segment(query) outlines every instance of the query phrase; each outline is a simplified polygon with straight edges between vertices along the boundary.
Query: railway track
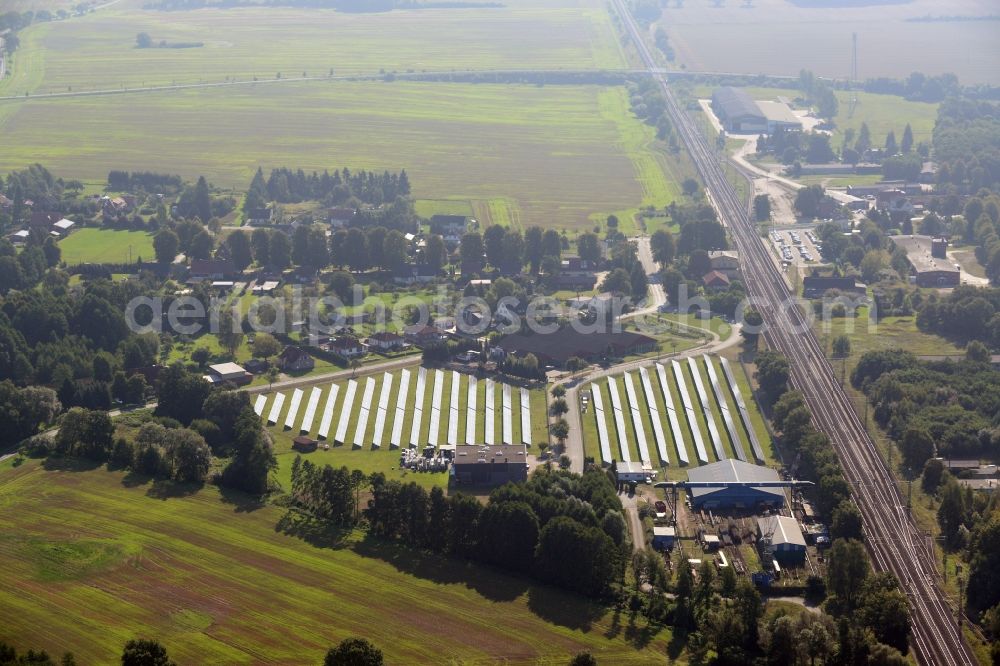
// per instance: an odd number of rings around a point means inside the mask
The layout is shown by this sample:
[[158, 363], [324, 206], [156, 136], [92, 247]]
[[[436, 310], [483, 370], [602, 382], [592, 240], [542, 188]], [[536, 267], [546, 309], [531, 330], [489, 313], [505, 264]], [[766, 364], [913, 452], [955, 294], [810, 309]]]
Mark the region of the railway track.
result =
[[809, 320], [790, 295], [780, 271], [766, 249], [749, 214], [749, 202], [741, 202], [699, 128], [674, 99], [638, 27], [621, 0], [614, 0], [615, 6], [649, 72], [658, 81], [675, 128], [683, 140], [705, 184], [707, 192], [740, 251], [746, 286], [767, 326], [764, 335], [769, 345], [785, 354], [791, 364], [791, 385], [803, 393], [817, 428], [828, 435], [838, 455], [864, 521], [867, 547], [876, 570], [893, 572], [910, 602], [913, 646], [920, 663], [936, 666], [975, 664], [976, 659], [960, 633], [952, 609], [938, 585], [935, 557], [926, 547], [926, 540], [914, 524], [892, 475], [854, 409], [813, 334]]

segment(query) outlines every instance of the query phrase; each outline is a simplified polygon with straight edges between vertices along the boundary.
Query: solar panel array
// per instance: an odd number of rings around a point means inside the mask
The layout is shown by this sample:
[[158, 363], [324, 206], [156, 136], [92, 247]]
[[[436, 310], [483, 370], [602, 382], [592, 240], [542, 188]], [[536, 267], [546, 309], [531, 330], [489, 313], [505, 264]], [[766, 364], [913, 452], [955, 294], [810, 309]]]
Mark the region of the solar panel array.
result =
[[476, 408], [477, 402], [478, 381], [475, 376], [470, 376], [468, 384], [467, 405], [466, 444], [476, 444], [476, 430], [477, 412]]
[[663, 430], [659, 409], [651, 383], [647, 368], [641, 367], [639, 371], [641, 383], [653, 426], [654, 437], [659, 455], [664, 464], [669, 464], [669, 458], [667, 452], [666, 436]]
[[697, 421], [690, 397], [680, 364], [675, 361], [671, 361], [672, 369], [681, 397], [688, 425], [696, 448], [696, 452], [699, 462], [706, 465], [708, 462], [708, 457]]
[[640, 457], [643, 463], [648, 464], [651, 462], [641, 414], [638, 405], [637, 395], [635, 389], [632, 375], [627, 372], [624, 375], [624, 382], [629, 403], [632, 421], [635, 435]]
[[696, 361], [692, 356], [687, 358], [689, 370], [693, 379], [696, 390], [712, 443], [714, 451], [718, 460], [722, 460], [729, 457], [725, 454], [723, 448], [720, 434], [712, 414], [711, 406]]
[[460, 379], [460, 374], [456, 371], [452, 371], [452, 377], [449, 412], [449, 421], [447, 439], [448, 446], [456, 446], [458, 443], [458, 430], [459, 412], [460, 390], [461, 386]]
[[299, 409], [304, 392], [300, 389], [294, 389], [289, 409], [287, 413], [285, 423], [284, 425], [285, 429], [292, 429]]
[[353, 446], [358, 447], [363, 447], [367, 428], [375, 386], [375, 379], [368, 377], [365, 385], [358, 422], [356, 426]]
[[401, 445], [402, 429], [405, 418], [405, 414], [410, 380], [410, 371], [404, 369], [400, 375], [400, 386], [397, 401], [393, 426], [390, 437], [390, 446], [398, 449]]
[[381, 446], [387, 414], [389, 399], [393, 383], [393, 375], [384, 372], [379, 399], [377, 406], [375, 427], [372, 439], [373, 446], [377, 448]]
[[503, 384], [502, 395], [502, 444], [509, 445], [513, 443], [512, 406], [512, 392], [509, 384]]
[[667, 414], [679, 459], [682, 464], [687, 465], [690, 461], [684, 441], [674, 400], [670, 391], [665, 369], [662, 364], [656, 363], [656, 369], [660, 387], [667, 410]]
[[410, 440], [410, 447], [416, 447], [420, 446], [420, 435], [425, 395], [427, 373], [425, 368], [420, 367], [417, 376], [417, 383], [414, 406], [413, 419], [411, 427]]
[[324, 408], [323, 414], [318, 432], [318, 436], [323, 439], [328, 438], [334, 412], [334, 408], [337, 396], [339, 392], [339, 386], [332, 383]]
[[725, 375], [741, 418], [742, 423], [750, 441], [752, 452], [758, 463], [764, 464], [765, 460], [763, 450], [754, 430], [748, 411], [740, 390], [730, 368], [728, 359], [722, 357], [721, 362], [724, 375]]
[[529, 446], [531, 445], [532, 433], [530, 414], [530, 394], [528, 390], [522, 387], [520, 390], [521, 424], [522, 443]]
[[358, 385], [356, 381], [352, 379], [348, 382], [344, 401], [338, 426], [335, 435], [335, 442], [341, 444], [345, 444], [349, 422]]
[[621, 402], [616, 382], [613, 378], [609, 378], [608, 386], [613, 408], [613, 415], [618, 435], [619, 443], [622, 459], [625, 462], [632, 462], [628, 445], [626, 429]]
[[434, 381], [428, 439], [428, 445], [436, 447], [439, 445], [439, 436], [441, 413], [441, 404], [443, 388], [444, 373], [440, 370], [435, 370]]
[[703, 360], [706, 368], [716, 401], [720, 408], [725, 426], [733, 449], [738, 459], [745, 462], [746, 457], [731, 414], [729, 408], [722, 391], [717, 373], [711, 360], [707, 354], [703, 354]]
[[595, 382], [591, 387], [594, 405], [594, 410], [597, 423], [598, 435], [599, 443], [601, 451], [602, 461], [606, 463], [611, 463], [613, 459], [611, 453], [610, 444], [602, 398], [599, 386]]
[[495, 385], [492, 379], [486, 379], [485, 397], [486, 401], [485, 410], [485, 444], [492, 446], [496, 443], [495, 438]]
[[316, 412], [322, 391], [317, 387], [313, 387], [308, 401], [306, 411], [300, 426], [300, 433], [307, 434], [311, 432]]
[[269, 413], [267, 420], [269, 424], [276, 424], [279, 417], [281, 409], [284, 403], [285, 398], [285, 394], [280, 393], [276, 395], [275, 400]]
[[255, 414], [258, 416], [261, 416], [267, 401], [267, 396], [262, 394], [257, 396], [254, 407]]

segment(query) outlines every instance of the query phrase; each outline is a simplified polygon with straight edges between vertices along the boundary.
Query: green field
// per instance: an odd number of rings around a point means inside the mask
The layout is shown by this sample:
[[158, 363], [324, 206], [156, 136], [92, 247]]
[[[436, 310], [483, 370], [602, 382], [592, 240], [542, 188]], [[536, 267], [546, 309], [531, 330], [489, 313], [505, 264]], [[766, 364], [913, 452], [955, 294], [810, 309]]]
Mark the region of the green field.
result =
[[[916, 70], [928, 74], [955, 73], [964, 84], [1000, 84], [1000, 71], [996, 66], [996, 22], [991, 20], [969, 21], [915, 21], [907, 19], [944, 15], [987, 16], [996, 6], [982, 0], [956, 0], [943, 4], [928, 0], [911, 0], [907, 2], [823, 3], [789, 2], [782, 0], [754, 0], [750, 9], [741, 2], [684, 2], [680, 9], [669, 2], [660, 22], [677, 54], [673, 66], [698, 71], [797, 76], [800, 69], [810, 69], [818, 75], [843, 80], [851, 74], [852, 35], [857, 35], [858, 73], [859, 80], [881, 77], [905, 78]], [[974, 56], [979, 53], [992, 54], [994, 58]]]
[[[274, 79], [280, 73], [285, 77], [343, 75], [414, 71], [495, 70], [621, 69], [625, 62], [609, 17], [601, 0], [568, 1], [505, 2], [503, 7], [354, 13], [290, 8], [239, 8], [168, 12], [140, 10], [139, 3], [120, 5], [69, 20], [36, 24], [22, 31], [20, 52], [31, 62], [31, 67], [0, 88], [8, 94], [78, 91], [235, 80]], [[145, 31], [156, 42], [204, 44], [199, 48], [136, 48], [136, 35]]]
[[155, 261], [155, 255], [151, 235], [146, 232], [89, 228], [84, 228], [72, 233], [59, 243], [63, 261], [69, 266], [84, 263], [121, 263], [134, 262], [141, 258], [145, 261]]
[[56, 655], [72, 650], [79, 664], [115, 663], [123, 642], [138, 635], [158, 638], [180, 664], [229, 663], [319, 663], [327, 647], [351, 635], [364, 636], [383, 649], [388, 663], [565, 663], [576, 651], [591, 650], [602, 663], [647, 664], [663, 658], [670, 631], [646, 626], [642, 620], [590, 604], [586, 600], [491, 570], [436, 556], [428, 556], [350, 534], [343, 537], [306, 531], [302, 538], [276, 527], [286, 512], [208, 487], [194, 492], [127, 474], [71, 464], [28, 462], [13, 470], [9, 461], [0, 466], [0, 564], [6, 574], [0, 597], [4, 617], [0, 637], [22, 647], [43, 648]]
[[315, 82], [226, 89], [206, 89], [118, 96], [28, 100], [0, 103], [0, 126], [7, 142], [0, 156], [0, 172], [38, 162], [66, 179], [106, 174], [110, 169], [157, 170], [193, 178], [203, 174], [219, 187], [245, 188], [257, 167], [292, 166], [310, 170], [347, 166], [377, 170], [406, 168], [419, 199], [459, 199], [489, 203], [476, 209], [479, 220], [566, 228], [590, 226], [590, 218], [616, 212], [626, 221], [627, 212], [643, 204], [665, 205], [680, 193], [665, 156], [652, 145], [654, 129], [631, 117], [625, 89], [590, 86], [550, 86], [359, 82]]

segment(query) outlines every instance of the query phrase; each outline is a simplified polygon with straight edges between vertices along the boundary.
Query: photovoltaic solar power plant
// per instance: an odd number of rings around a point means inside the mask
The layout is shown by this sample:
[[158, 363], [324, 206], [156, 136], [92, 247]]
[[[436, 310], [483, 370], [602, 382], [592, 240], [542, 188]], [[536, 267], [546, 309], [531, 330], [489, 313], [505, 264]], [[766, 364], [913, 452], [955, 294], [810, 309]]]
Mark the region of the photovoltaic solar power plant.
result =
[[712, 414], [711, 405], [695, 360], [693, 357], [687, 357], [688, 366], [695, 385], [697, 394], [707, 426], [715, 453], [718, 460], [723, 460], [729, 457], [724, 452], [721, 437]]
[[420, 435], [423, 411], [423, 405], [425, 394], [427, 372], [425, 368], [420, 367], [417, 376], [417, 383], [415, 396], [413, 418], [410, 435], [410, 447], [416, 447], [420, 446]]
[[619, 446], [623, 462], [631, 462], [630, 452], [628, 447], [627, 434], [620, 397], [614, 377], [610, 377], [608, 381], [608, 387], [612, 403], [614, 419], [618, 436]]
[[725, 375], [741, 418], [745, 431], [747, 432], [753, 454], [759, 464], [764, 464], [765, 460], [763, 451], [752, 424], [749, 413], [729, 364], [728, 359], [721, 357], [721, 363], [724, 375]]
[[522, 442], [529, 446], [531, 445], [532, 433], [530, 415], [530, 393], [526, 388], [520, 388], [520, 407]]
[[680, 364], [676, 361], [671, 361], [672, 369], [682, 401], [687, 421], [696, 449], [696, 453], [699, 460], [702, 464], [708, 464], [708, 459], [701, 433], [690, 398], [687, 387]]
[[334, 413], [334, 408], [337, 396], [339, 392], [339, 386], [332, 383], [324, 408], [318, 433], [319, 438], [328, 439], [330, 429]]
[[428, 441], [428, 445], [436, 447], [439, 445], [439, 439], [441, 415], [441, 407], [444, 378], [444, 373], [440, 370], [435, 370], [430, 419]]
[[495, 445], [495, 416], [494, 412], [495, 402], [495, 383], [490, 379], [486, 380], [485, 398], [486, 402], [485, 409], [485, 444], [490, 446]]
[[410, 379], [410, 371], [405, 369], [400, 373], [400, 386], [398, 394], [392, 430], [390, 436], [390, 446], [398, 449], [401, 445], [402, 429], [405, 416]]
[[477, 411], [476, 412], [478, 383], [476, 377], [470, 375], [469, 380], [467, 402], [466, 444], [476, 444], [476, 433]]
[[340, 418], [335, 435], [334, 441], [339, 444], [345, 444], [349, 422], [352, 413], [353, 405], [358, 385], [356, 381], [352, 379], [348, 383]]
[[313, 387], [310, 394], [303, 420], [300, 426], [300, 433], [307, 434], [311, 432], [316, 413], [321, 395], [321, 391], [318, 387]]
[[598, 385], [595, 382], [591, 387], [594, 404], [594, 409], [598, 432], [598, 436], [603, 463], [612, 463], [612, 457], [608, 432], [607, 430], [606, 419], [601, 393]]
[[447, 442], [449, 446], [456, 446], [458, 443], [458, 428], [461, 380], [461, 375], [456, 371], [452, 371], [452, 378], [449, 413], [449, 422], [447, 438]]
[[377, 448], [381, 446], [388, 410], [389, 398], [393, 383], [393, 376], [387, 372], [383, 374], [383, 381], [381, 386], [377, 410], [375, 427], [372, 439], [373, 446]]
[[703, 358], [713, 391], [715, 397], [721, 411], [725, 426], [735, 454], [739, 460], [746, 462], [746, 456], [737, 431], [732, 415], [730, 411], [712, 360], [707, 354], [703, 354]]
[[262, 394], [258, 395], [255, 401], [254, 409], [256, 416], [261, 416], [267, 401], [267, 397]]
[[512, 419], [512, 393], [511, 386], [507, 383], [503, 384], [502, 401], [502, 430], [502, 440], [503, 444], [508, 445], [513, 444]]
[[300, 389], [294, 389], [289, 409], [286, 418], [284, 426], [287, 429], [292, 429], [299, 409], [304, 392]]
[[647, 369], [642, 366], [639, 370], [640, 378], [646, 400], [650, 413], [657, 448], [660, 458], [664, 464], [669, 464], [665, 434], [663, 430], [661, 418]]
[[642, 422], [642, 418], [638, 406], [637, 395], [635, 389], [632, 375], [627, 372], [624, 375], [624, 381], [630, 408], [631, 416], [640, 456], [643, 463], [647, 464], [651, 463], [645, 432]]
[[285, 398], [285, 394], [281, 393], [277, 393], [268, 416], [268, 423], [273, 425], [277, 423]]
[[662, 364], [656, 363], [656, 369], [661, 391], [663, 395], [671, 430], [679, 460], [684, 465], [689, 464], [689, 459], [684, 442], [675, 404], [670, 391], [665, 369]]
[[367, 377], [364, 392], [353, 444], [356, 447], [362, 447], [364, 443], [367, 426], [370, 415], [371, 407], [376, 383], [373, 377]]

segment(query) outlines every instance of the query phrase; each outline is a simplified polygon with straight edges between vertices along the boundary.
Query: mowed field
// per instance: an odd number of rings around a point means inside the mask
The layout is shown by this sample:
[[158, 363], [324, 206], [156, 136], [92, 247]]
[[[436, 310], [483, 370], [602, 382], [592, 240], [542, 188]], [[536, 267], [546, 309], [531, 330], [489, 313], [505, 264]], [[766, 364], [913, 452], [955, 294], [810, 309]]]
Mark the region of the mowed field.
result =
[[[963, 84], [1000, 84], [1000, 47], [996, 38], [998, 24], [996, 20], [974, 21], [913, 21], [917, 18], [949, 16], [980, 17], [996, 15], [996, 3], [990, 0], [954, 0], [945, 4], [932, 0], [912, 0], [908, 2], [871, 2], [869, 6], [833, 7], [834, 3], [797, 3], [784, 0], [754, 0], [752, 9], [737, 2], [726, 2], [721, 8], [707, 2], [684, 2], [680, 9], [670, 2], [660, 21], [676, 52], [675, 65], [691, 71], [724, 72], [797, 76], [800, 69], [809, 69], [821, 76], [846, 80], [851, 74], [852, 34], [858, 38], [858, 75], [861, 80], [880, 77], [903, 78], [916, 71], [928, 74], [955, 73]], [[826, 4], [821, 8], [795, 5]]]
[[[666, 398], [659, 380], [656, 364], [646, 366], [653, 398], [652, 405], [644, 389], [640, 371], [628, 372], [635, 390], [636, 404], [630, 401], [625, 374], [600, 379], [588, 385], [583, 391], [588, 397], [587, 411], [583, 414], [585, 451], [599, 462], [602, 458], [598, 423], [599, 415], [591, 389], [596, 386], [600, 392], [611, 460], [641, 462], [644, 458], [641, 442], [645, 438], [647, 458], [652, 467], [671, 479], [686, 478], [686, 467], [701, 465], [694, 434], [699, 432], [708, 464], [729, 458], [739, 458], [735, 446], [739, 448], [747, 462], [757, 464], [748, 433], [739, 413], [734, 391], [730, 387], [718, 357], [710, 356], [723, 399], [721, 404], [713, 389], [703, 356], [694, 355], [697, 372], [704, 388], [709, 413], [714, 427], [719, 436], [722, 456], [717, 455], [710, 429], [690, 366], [686, 358], [677, 359], [688, 398], [693, 409], [694, 425], [689, 422], [684, 406], [682, 385], [677, 381], [670, 359], [661, 361], [665, 372], [666, 385], [676, 416], [681, 436], [680, 442], [674, 437]], [[730, 367], [764, 457], [764, 464], [774, 465], [777, 456], [748, 381], [738, 361], [729, 361]], [[660, 457], [653, 420], [659, 416], [667, 457], [666, 462]], [[617, 391], [622, 411], [623, 431], [619, 431], [611, 391], [612, 383]], [[723, 405], [733, 421], [736, 440], [731, 439], [723, 414]], [[637, 407], [642, 437], [638, 434], [631, 410], [633, 406]], [[684, 450], [689, 462], [685, 465], [678, 454], [679, 448]]]
[[73, 651], [79, 664], [116, 663], [123, 642], [138, 635], [158, 638], [180, 664], [228, 663], [319, 664], [327, 647], [351, 635], [364, 636], [383, 649], [388, 663], [565, 663], [576, 651], [591, 650], [603, 664], [647, 664], [663, 659], [670, 633], [578, 598], [495, 571], [362, 539], [356, 532], [339, 539], [285, 520], [283, 508], [256, 505], [241, 495], [223, 496], [213, 487], [178, 489], [119, 472], [32, 461], [12, 469], [9, 461], [0, 466], [0, 561], [5, 581], [0, 588], [0, 638], [22, 647], [44, 648], [52, 654]]
[[334, 168], [407, 170], [417, 199], [469, 199], [481, 220], [571, 229], [589, 227], [593, 218], [617, 212], [625, 221], [640, 204], [665, 205], [679, 195], [679, 167], [653, 145], [655, 131], [632, 116], [624, 87], [548, 86], [385, 82], [307, 82], [78, 98], [0, 101], [0, 127], [6, 142], [0, 154], [0, 172], [39, 162], [63, 178], [105, 177], [111, 169], [144, 170], [177, 173], [192, 180], [202, 174], [219, 187], [244, 189], [258, 167], [288, 166], [308, 170]]
[[84, 263], [121, 263], [134, 262], [141, 258], [145, 261], [155, 261], [155, 255], [151, 234], [140, 231], [136, 231], [84, 228], [72, 233], [58, 244], [62, 254], [62, 259], [68, 266]]
[[[274, 79], [280, 72], [284, 77], [361, 74], [387, 72], [468, 70], [619, 69], [626, 65], [607, 11], [599, 0], [514, 2], [498, 8], [436, 9], [351, 14], [327, 10], [276, 8], [241, 8], [167, 12], [140, 9], [140, 2], [117, 5], [74, 19], [34, 25], [23, 31], [20, 50], [31, 63], [6, 84], [0, 83], [0, 91], [15, 94], [88, 90], [228, 80]], [[195, 48], [136, 48], [136, 34], [145, 32], [156, 42], [204, 44]]]
[[[448, 486], [448, 473], [411, 472], [400, 467], [400, 450], [391, 447], [391, 435], [402, 386], [402, 371], [391, 372], [392, 380], [384, 429], [377, 448], [372, 446], [378, 414], [377, 409], [384, 380], [384, 373], [374, 374], [375, 388], [364, 430], [363, 446], [353, 446], [358, 429], [367, 377], [358, 377], [356, 391], [351, 408], [344, 418], [344, 409], [349, 380], [320, 384], [320, 397], [314, 419], [308, 431], [310, 437], [319, 439], [318, 432], [332, 384], [338, 389], [326, 444], [331, 445], [329, 450], [320, 449], [304, 456], [316, 463], [359, 469], [367, 473], [381, 472], [391, 479], [416, 482], [425, 487]], [[292, 447], [294, 438], [300, 434], [313, 388], [305, 388], [291, 428], [285, 426], [292, 405], [293, 389], [267, 393], [266, 403], [261, 415], [273, 438], [279, 465], [276, 478], [287, 489], [290, 485], [291, 464], [297, 454]], [[539, 452], [538, 444], [548, 441], [545, 392], [539, 388], [529, 391], [531, 423], [528, 454], [535, 457]], [[408, 448], [416, 409], [417, 367], [411, 367], [409, 373], [401, 437], [402, 448]], [[420, 447], [427, 444], [430, 438], [435, 370], [428, 370], [423, 398], [419, 436]], [[450, 395], [453, 388], [453, 377], [450, 370], [442, 374], [443, 381], [437, 444], [446, 445], [449, 426]], [[467, 405], [470, 376], [459, 373], [458, 443], [466, 443]], [[477, 380], [477, 416], [475, 430], [477, 444], [485, 441], [486, 381]], [[520, 417], [520, 388], [513, 386], [512, 391], [512, 442], [523, 442]], [[494, 401], [494, 430], [496, 444], [502, 440], [502, 383], [496, 382]], [[278, 393], [285, 396], [275, 422], [267, 423]], [[343, 416], [346, 424], [345, 436], [341, 444], [334, 443]]]

